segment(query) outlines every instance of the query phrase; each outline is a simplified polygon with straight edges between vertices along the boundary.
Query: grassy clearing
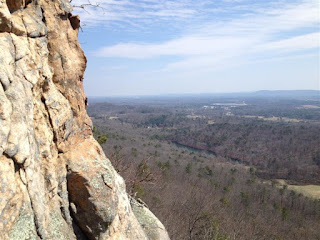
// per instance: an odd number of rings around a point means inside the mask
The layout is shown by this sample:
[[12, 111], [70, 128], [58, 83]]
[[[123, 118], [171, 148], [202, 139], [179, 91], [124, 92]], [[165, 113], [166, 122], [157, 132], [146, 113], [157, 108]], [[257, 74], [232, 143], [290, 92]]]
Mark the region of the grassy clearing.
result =
[[320, 185], [304, 185], [298, 186], [300, 185], [294, 185], [286, 184], [285, 180], [279, 179], [276, 181], [278, 182], [278, 186], [281, 187], [284, 185], [287, 185], [289, 190], [292, 190], [302, 194], [308, 197], [310, 197], [316, 199], [320, 199]]
[[303, 105], [302, 108], [309, 109], [319, 109], [320, 107], [316, 105]]
[[293, 118], [281, 117], [274, 117], [276, 116], [271, 117], [267, 117], [251, 115], [243, 115], [243, 117], [247, 118], [251, 118], [256, 119], [254, 118], [260, 119], [265, 121], [269, 121], [280, 122], [280, 121], [285, 122], [303, 122], [306, 120], [297, 119]]

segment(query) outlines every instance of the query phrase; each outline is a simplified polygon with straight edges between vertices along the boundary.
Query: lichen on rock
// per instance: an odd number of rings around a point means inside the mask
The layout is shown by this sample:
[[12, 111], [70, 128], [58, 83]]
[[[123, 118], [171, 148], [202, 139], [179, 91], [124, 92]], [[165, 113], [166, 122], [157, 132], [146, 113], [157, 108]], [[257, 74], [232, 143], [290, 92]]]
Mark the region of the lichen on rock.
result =
[[123, 180], [114, 169], [99, 145], [92, 136], [92, 123], [86, 112], [86, 99], [83, 89], [83, 76], [86, 66], [86, 59], [78, 41], [79, 17], [72, 15], [69, 0], [0, 0], [0, 177], [0, 239], [63, 239], [170, 239], [161, 222], [147, 209], [130, 204]]

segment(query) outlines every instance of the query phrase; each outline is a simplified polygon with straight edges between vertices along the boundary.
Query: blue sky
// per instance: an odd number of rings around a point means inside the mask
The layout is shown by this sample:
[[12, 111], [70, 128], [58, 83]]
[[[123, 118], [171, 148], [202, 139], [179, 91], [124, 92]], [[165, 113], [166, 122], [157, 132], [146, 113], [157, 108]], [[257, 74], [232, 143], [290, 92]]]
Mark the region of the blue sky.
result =
[[[264, 90], [319, 89], [319, 44], [320, 38], [319, 21], [319, 0], [296, 1], [292, 0], [263, 1], [243, 0], [140, 0], [89, 0], [93, 5], [98, 3], [99, 7], [74, 8], [74, 13], [81, 15], [83, 30], [78, 36], [88, 59], [88, 65], [85, 76], [85, 92], [89, 96], [153, 95], [154, 94], [235, 92]], [[73, 0], [72, 5], [88, 4], [88, 0]]]

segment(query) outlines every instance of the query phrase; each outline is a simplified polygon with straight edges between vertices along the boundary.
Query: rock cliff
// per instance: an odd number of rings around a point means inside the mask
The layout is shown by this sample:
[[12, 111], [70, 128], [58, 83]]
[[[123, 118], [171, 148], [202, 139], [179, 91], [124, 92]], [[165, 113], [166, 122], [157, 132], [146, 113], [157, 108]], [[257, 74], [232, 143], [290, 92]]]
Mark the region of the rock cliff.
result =
[[83, 76], [86, 65], [86, 59], [78, 41], [79, 18], [71, 14], [72, 8], [67, 0], [0, 0], [0, 240], [13, 239], [21, 240], [30, 239], [169, 239], [167, 232], [157, 218], [146, 208], [127, 195], [124, 181], [116, 172], [98, 144], [92, 136], [92, 123], [86, 112], [86, 99], [83, 89]]

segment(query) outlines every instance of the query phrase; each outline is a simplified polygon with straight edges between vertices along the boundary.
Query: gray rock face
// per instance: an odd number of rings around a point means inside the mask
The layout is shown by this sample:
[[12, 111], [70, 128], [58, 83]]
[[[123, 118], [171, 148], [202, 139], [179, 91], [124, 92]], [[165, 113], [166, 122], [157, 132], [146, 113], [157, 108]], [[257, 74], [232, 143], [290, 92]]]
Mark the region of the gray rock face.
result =
[[116, 172], [98, 144], [92, 136], [91, 121], [86, 112], [82, 80], [87, 61], [78, 42], [79, 17], [71, 15], [71, 6], [67, 0], [0, 0], [0, 239], [55, 239], [169, 239], [167, 232], [157, 218], [147, 209], [130, 200], [125, 190], [125, 182]]

